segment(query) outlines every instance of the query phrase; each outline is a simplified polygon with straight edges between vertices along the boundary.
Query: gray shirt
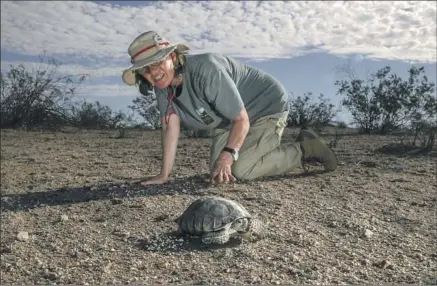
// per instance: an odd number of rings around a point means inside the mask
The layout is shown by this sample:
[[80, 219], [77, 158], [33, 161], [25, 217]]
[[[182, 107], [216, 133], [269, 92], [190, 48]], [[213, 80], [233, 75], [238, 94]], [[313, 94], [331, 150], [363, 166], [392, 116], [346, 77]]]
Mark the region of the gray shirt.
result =
[[174, 98], [173, 102], [169, 105], [168, 94], [168, 89], [159, 89], [155, 87], [155, 91], [161, 116], [163, 116], [173, 109], [180, 118], [183, 125], [187, 128], [196, 130], [221, 128], [226, 129], [230, 128], [231, 121], [240, 113], [242, 106], [246, 108], [250, 122], [252, 123], [261, 117], [285, 111], [287, 107], [288, 97], [284, 87], [270, 75], [250, 66], [220, 54], [208, 53], [196, 55], [187, 55], [184, 66], [182, 90], [179, 96]]

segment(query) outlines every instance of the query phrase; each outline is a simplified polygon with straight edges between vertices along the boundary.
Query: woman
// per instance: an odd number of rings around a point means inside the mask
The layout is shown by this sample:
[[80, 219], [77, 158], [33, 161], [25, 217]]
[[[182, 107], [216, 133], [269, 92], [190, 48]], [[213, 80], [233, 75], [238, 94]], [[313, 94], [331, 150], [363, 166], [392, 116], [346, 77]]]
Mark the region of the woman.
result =
[[279, 145], [288, 115], [288, 98], [284, 87], [271, 76], [257, 69], [222, 55], [211, 53], [196, 55], [185, 54], [189, 47], [181, 44], [172, 45], [154, 31], [148, 31], [138, 36], [131, 44], [128, 50], [133, 66], [123, 72], [123, 81], [129, 85], [138, 85], [143, 94], [149, 87], [155, 91], [162, 120], [162, 134], [163, 146], [162, 166], [160, 174], [149, 180], [144, 180], [141, 184], [161, 184], [168, 181], [174, 163], [181, 122], [188, 128], [211, 130], [213, 141], [210, 156], [211, 182], [227, 182], [239, 179], [251, 180], [259, 177], [283, 174], [302, 166], [302, 162], [315, 158], [322, 162], [327, 170], [334, 170], [338, 164], [334, 154], [318, 137], [312, 130], [302, 129], [296, 142], [285, 145]]

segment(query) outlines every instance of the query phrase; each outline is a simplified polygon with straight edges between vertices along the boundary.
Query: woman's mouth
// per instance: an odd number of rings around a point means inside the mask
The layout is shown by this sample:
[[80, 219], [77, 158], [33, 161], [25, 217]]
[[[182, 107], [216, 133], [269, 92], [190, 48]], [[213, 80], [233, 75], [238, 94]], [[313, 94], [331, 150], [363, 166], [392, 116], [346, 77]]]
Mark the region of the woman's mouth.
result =
[[163, 79], [164, 75], [165, 74], [162, 74], [155, 76], [154, 79], [155, 82], [158, 82]]

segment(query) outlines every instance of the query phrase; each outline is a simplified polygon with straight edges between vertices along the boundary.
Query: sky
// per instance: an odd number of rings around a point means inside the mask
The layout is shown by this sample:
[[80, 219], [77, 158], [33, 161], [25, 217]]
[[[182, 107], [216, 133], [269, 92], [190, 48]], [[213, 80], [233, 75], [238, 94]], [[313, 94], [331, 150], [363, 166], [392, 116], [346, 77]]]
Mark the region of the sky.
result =
[[[133, 99], [141, 94], [136, 88], [125, 85], [121, 79], [122, 72], [131, 65], [127, 49], [134, 38], [145, 31], [154, 30], [172, 43], [183, 43], [189, 46], [192, 54], [218, 52], [248, 63], [273, 75], [284, 85], [290, 95], [299, 96], [310, 91], [316, 96], [322, 93], [335, 105], [340, 108], [341, 96], [337, 94], [338, 87], [333, 83], [345, 78], [346, 74], [337, 72], [337, 68], [345, 65], [352, 68], [362, 79], [388, 64], [397, 75], [406, 78], [408, 69], [413, 65], [425, 67], [426, 75], [431, 81], [436, 82], [436, 1], [226, 1], [5, 1], [1, 1], [1, 71], [6, 72], [13, 66], [21, 64], [30, 69], [39, 64], [39, 57], [44, 53], [60, 62], [58, 74], [88, 74], [88, 79], [77, 89], [77, 97], [92, 102], [98, 101], [116, 111], [128, 111]], [[335, 119], [349, 123], [352, 119], [344, 106]]]

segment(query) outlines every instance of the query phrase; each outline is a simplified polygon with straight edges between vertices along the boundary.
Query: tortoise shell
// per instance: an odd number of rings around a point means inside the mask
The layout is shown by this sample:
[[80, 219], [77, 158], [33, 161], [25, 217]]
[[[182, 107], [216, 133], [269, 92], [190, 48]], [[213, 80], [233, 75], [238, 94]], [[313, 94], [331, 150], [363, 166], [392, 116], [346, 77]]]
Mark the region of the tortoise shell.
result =
[[216, 231], [223, 229], [224, 227], [238, 219], [246, 218], [250, 219], [252, 217], [247, 210], [240, 204], [234, 201], [218, 197], [208, 197], [199, 199], [193, 202], [176, 221], [177, 222], [182, 233], [193, 235], [201, 235], [205, 233]]

